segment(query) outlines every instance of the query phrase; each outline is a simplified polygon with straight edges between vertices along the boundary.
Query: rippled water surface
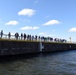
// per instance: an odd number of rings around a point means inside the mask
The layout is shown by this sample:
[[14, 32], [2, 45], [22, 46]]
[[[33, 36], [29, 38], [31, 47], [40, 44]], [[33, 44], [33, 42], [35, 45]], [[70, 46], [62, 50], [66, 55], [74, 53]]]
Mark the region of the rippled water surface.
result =
[[59, 52], [55, 53], [39, 54], [35, 55], [31, 55], [25, 56], [26, 55], [16, 56], [4, 57], [0, 57], [0, 75], [76, 75], [76, 50], [72, 50], [72, 51]]

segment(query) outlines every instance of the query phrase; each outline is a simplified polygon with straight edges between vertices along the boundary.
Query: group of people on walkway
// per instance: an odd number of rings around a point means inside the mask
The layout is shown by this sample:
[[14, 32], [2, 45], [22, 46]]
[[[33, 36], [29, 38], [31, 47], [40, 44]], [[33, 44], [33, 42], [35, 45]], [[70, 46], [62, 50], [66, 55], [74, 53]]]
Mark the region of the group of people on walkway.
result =
[[20, 39], [23, 40], [24, 39], [25, 41], [26, 37], [26, 34], [25, 33], [23, 34], [22, 32], [20, 37], [18, 32], [16, 32], [15, 35], [14, 35], [17, 40], [19, 39], [20, 41]]
[[[15, 36], [13, 37], [17, 40], [37, 40], [46, 41], [59, 42], [67, 42], [67, 40], [63, 39], [54, 38], [50, 37], [39, 36], [35, 35], [36, 36], [31, 35], [27, 35], [24, 33], [25, 34], [21, 33], [20, 37], [18, 32], [17, 32], [13, 35], [12, 35], [11, 35], [10, 31], [7, 35], [10, 40], [12, 36]], [[6, 35], [3, 33], [3, 29], [2, 31], [1, 29], [0, 36], [2, 39], [3, 35]]]
[[23, 34], [22, 32], [20, 37], [18, 32], [17, 32], [13, 35], [12, 36], [11, 33], [10, 31], [8, 34], [4, 34], [3, 32], [3, 30], [1, 30], [0, 34], [0, 38], [3, 38], [4, 35], [6, 36], [8, 36], [9, 39], [13, 36], [16, 38], [14, 39], [18, 39], [17, 40], [21, 38], [22, 41], [23, 37], [25, 41], [26, 37], [26, 34], [25, 33]]

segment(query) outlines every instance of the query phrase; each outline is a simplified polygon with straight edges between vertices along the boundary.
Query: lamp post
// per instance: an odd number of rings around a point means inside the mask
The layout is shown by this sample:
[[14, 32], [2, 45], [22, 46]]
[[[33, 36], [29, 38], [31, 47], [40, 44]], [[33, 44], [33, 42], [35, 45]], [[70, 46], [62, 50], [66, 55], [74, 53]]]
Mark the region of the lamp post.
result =
[[71, 44], [71, 37], [69, 37], [70, 42]]

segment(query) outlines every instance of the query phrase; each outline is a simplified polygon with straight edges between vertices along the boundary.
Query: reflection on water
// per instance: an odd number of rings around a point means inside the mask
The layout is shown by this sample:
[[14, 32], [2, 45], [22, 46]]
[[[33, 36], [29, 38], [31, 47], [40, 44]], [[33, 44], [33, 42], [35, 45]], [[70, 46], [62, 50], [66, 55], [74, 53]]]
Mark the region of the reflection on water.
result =
[[0, 57], [0, 75], [76, 75], [76, 51], [74, 50], [70, 51], [62, 52], [52, 53], [42, 54], [32, 55], [24, 56], [26, 55], [16, 56], [4, 57]]

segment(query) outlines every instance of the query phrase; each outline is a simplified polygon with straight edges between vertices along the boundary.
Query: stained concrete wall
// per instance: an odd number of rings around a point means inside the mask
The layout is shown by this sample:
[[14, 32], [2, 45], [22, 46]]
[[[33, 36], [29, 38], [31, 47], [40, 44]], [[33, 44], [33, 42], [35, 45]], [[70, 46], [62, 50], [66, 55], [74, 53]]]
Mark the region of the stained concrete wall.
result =
[[42, 45], [45, 47], [41, 50], [44, 52], [49, 52], [58, 51], [71, 50], [76, 50], [76, 44], [72, 43], [61, 43], [49, 42], [42, 42]]
[[0, 55], [10, 55], [19, 54], [32, 53], [39, 53], [40, 51], [39, 46], [39, 42], [36, 42], [32, 41], [34, 42], [30, 41], [23, 41], [19, 40], [21, 41], [17, 40], [0, 40]]
[[47, 42], [33, 41], [29, 41], [25, 40], [27, 41], [21, 40], [12, 40], [4, 39], [0, 39], [0, 55], [10, 55], [21, 54], [34, 53], [47, 52], [51, 52], [56, 51], [54, 52], [58, 51], [71, 50], [76, 50], [76, 44], [70, 43], [59, 43], [51, 42]]

